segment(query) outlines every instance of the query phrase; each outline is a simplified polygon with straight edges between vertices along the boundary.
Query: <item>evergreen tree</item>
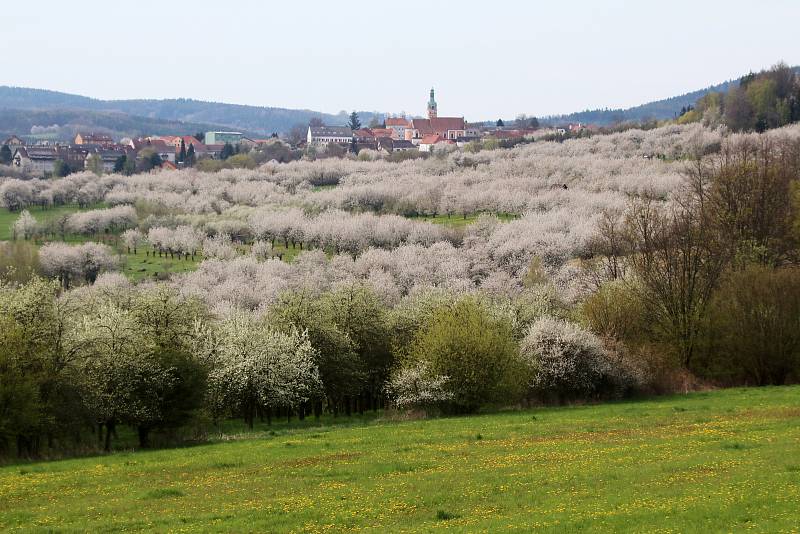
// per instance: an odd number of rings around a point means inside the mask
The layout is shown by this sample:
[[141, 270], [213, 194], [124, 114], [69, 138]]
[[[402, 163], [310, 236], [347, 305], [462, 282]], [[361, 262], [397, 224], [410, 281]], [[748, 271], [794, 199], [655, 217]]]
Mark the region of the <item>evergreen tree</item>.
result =
[[361, 128], [362, 126], [358, 115], [356, 111], [353, 111], [350, 115], [350, 119], [348, 125], [352, 130], [357, 130]]
[[163, 160], [158, 153], [154, 152], [153, 152], [151, 156], [149, 157], [150, 165], [150, 169], [154, 168], [159, 167], [163, 164]]
[[113, 173], [123, 173], [125, 169], [125, 165], [127, 160], [127, 155], [120, 155], [116, 160], [114, 166]]
[[229, 143], [226, 142], [221, 152], [220, 157], [223, 161], [227, 159], [235, 154], [235, 150], [233, 146]]
[[10, 147], [4, 144], [0, 150], [0, 163], [7, 165], [10, 165], [12, 160], [13, 155], [12, 155]]
[[193, 166], [196, 162], [196, 155], [194, 145], [195, 144], [191, 143], [186, 154], [184, 161], [185, 166]]
[[504, 121], [502, 119], [498, 119], [496, 123], [496, 126], [499, 127], [504, 127]]
[[185, 143], [183, 139], [181, 139], [180, 150], [180, 151], [178, 155], [178, 162], [183, 163], [187, 157], [187, 153]]
[[69, 165], [64, 161], [60, 159], [54, 160], [53, 169], [53, 175], [57, 177], [65, 177], [69, 175], [72, 171]]

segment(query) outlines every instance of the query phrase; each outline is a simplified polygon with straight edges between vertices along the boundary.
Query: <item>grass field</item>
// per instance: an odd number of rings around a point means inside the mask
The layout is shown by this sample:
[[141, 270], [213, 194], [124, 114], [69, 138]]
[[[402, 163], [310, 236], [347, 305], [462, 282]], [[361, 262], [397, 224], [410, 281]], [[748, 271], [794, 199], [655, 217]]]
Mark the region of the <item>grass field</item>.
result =
[[[422, 221], [454, 228], [463, 228], [475, 222], [478, 218], [480, 214], [472, 214], [465, 217], [462, 215], [452, 215], [449, 217], [446, 215], [426, 216], [410, 217], [409, 218], [416, 221]], [[501, 221], [506, 222], [517, 218], [515, 214], [499, 213], [497, 216]]]
[[[45, 209], [39, 206], [33, 206], [26, 209], [32, 214], [41, 224], [54, 219], [62, 215], [75, 213], [81, 211], [100, 208], [103, 205], [95, 205], [82, 209], [75, 205], [69, 205], [67, 206], [56, 206]], [[12, 239], [12, 232], [11, 227], [18, 218], [21, 212], [12, 212], [5, 208], [0, 208], [0, 241]]]
[[196, 260], [176, 258], [172, 259], [167, 255], [160, 257], [152, 253], [148, 256], [145, 249], [138, 249], [136, 253], [131, 252], [130, 254], [125, 250], [120, 250], [121, 266], [121, 272], [134, 281], [138, 281], [162, 275], [168, 275], [178, 273], [188, 272], [196, 269], [202, 259], [199, 255]]
[[233, 440], [194, 447], [11, 466], [0, 469], [0, 530], [111, 531], [335, 532], [348, 531], [385, 532], [530, 532], [536, 529], [549, 532], [797, 532], [800, 517], [800, 387], [731, 390], [593, 406], [538, 409], [469, 417], [403, 422], [371, 421], [348, 427], [291, 428], [284, 426]]

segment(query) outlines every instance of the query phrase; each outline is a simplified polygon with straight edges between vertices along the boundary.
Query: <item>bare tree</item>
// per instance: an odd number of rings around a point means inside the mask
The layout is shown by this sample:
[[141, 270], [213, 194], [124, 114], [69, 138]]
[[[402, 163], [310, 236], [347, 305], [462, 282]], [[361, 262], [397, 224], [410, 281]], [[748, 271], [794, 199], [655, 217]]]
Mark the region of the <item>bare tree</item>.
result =
[[671, 207], [658, 206], [651, 198], [636, 202], [627, 215], [626, 222], [632, 253], [628, 258], [632, 269], [638, 279], [641, 296], [652, 319], [656, 335], [674, 348], [682, 363], [687, 366], [691, 363], [701, 331], [701, 321], [727, 261], [726, 251], [711, 228], [702, 198], [688, 193]]

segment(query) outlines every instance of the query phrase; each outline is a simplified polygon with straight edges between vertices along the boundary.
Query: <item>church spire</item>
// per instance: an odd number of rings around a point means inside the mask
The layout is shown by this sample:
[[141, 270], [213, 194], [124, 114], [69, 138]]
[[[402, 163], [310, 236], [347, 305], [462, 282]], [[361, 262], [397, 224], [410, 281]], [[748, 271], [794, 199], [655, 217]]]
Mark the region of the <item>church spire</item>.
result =
[[431, 88], [430, 95], [430, 99], [427, 107], [429, 120], [437, 117], [437, 104], [435, 100], [434, 92], [434, 88]]

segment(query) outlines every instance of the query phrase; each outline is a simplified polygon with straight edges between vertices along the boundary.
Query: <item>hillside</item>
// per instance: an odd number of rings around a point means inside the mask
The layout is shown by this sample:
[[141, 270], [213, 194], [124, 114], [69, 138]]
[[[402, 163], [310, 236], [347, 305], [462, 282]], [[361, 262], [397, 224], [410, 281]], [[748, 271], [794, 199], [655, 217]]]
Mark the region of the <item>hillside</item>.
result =
[[[329, 125], [345, 125], [348, 119], [345, 113], [334, 115], [306, 109], [291, 109], [220, 103], [188, 99], [163, 99], [103, 100], [49, 90], [4, 86], [0, 87], [0, 133], [28, 134], [32, 126], [48, 127], [53, 125], [78, 124], [90, 129], [109, 130], [115, 133], [170, 133], [219, 128], [237, 129], [258, 136], [265, 136], [274, 132], [287, 133], [295, 126], [308, 124], [311, 119], [317, 118]], [[604, 126], [621, 122], [674, 119], [680, 112], [681, 108], [695, 104], [698, 99], [712, 91], [725, 91], [739, 80], [730, 80], [703, 89], [625, 109], [605, 109], [587, 110], [569, 114], [544, 117], [542, 122], [554, 124], [568, 122], [590, 123]], [[66, 116], [20, 114], [18, 110], [58, 112]], [[362, 124], [368, 124], [375, 114], [371, 112], [359, 111]]]
[[0, 467], [0, 529], [28, 529], [80, 531], [113, 531], [427, 532], [450, 530], [461, 532], [530, 532], [536, 530], [563, 532], [654, 532], [669, 526], [672, 532], [790, 531], [800, 523], [800, 465], [795, 454], [800, 433], [800, 387], [725, 390], [635, 402], [578, 407], [540, 409], [479, 416], [404, 422], [368, 422], [318, 427], [310, 419], [292, 426], [260, 424], [255, 432], [204, 446]]
[[[103, 112], [87, 110], [58, 108], [50, 109], [0, 109], [0, 138], [5, 138], [13, 134], [18, 135], [44, 138], [69, 139], [78, 131], [108, 132], [117, 138], [130, 137], [147, 134], [162, 135], [213, 130], [220, 127], [216, 124], [144, 117], [118, 112]], [[252, 133], [248, 129], [245, 133]]]
[[[306, 125], [313, 118], [318, 118], [330, 125], [344, 125], [347, 120], [347, 115], [333, 115], [307, 110], [299, 110], [208, 102], [189, 99], [138, 100], [102, 100], [48, 90], [0, 86], [0, 109], [13, 110], [84, 110], [97, 112], [133, 115], [132, 123], [138, 128], [144, 130], [150, 126], [146, 118], [197, 124], [202, 123], [241, 130], [262, 136], [277, 132], [285, 133], [298, 124]], [[373, 113], [360, 112], [362, 122], [367, 125]], [[0, 130], [6, 130], [4, 122], [0, 121]], [[16, 130], [23, 133], [28, 133], [22, 130]]]
[[[542, 120], [549, 123], [562, 123], [577, 122], [593, 124], [604, 126], [622, 122], [642, 122], [650, 120], [664, 120], [673, 119], [679, 115], [682, 108], [693, 105], [703, 96], [711, 92], [727, 92], [731, 85], [737, 84], [739, 79], [723, 82], [709, 87], [668, 98], [651, 102], [625, 109], [605, 109], [587, 110], [564, 115], [557, 115], [546, 117]], [[800, 65], [793, 69], [800, 74]]]

